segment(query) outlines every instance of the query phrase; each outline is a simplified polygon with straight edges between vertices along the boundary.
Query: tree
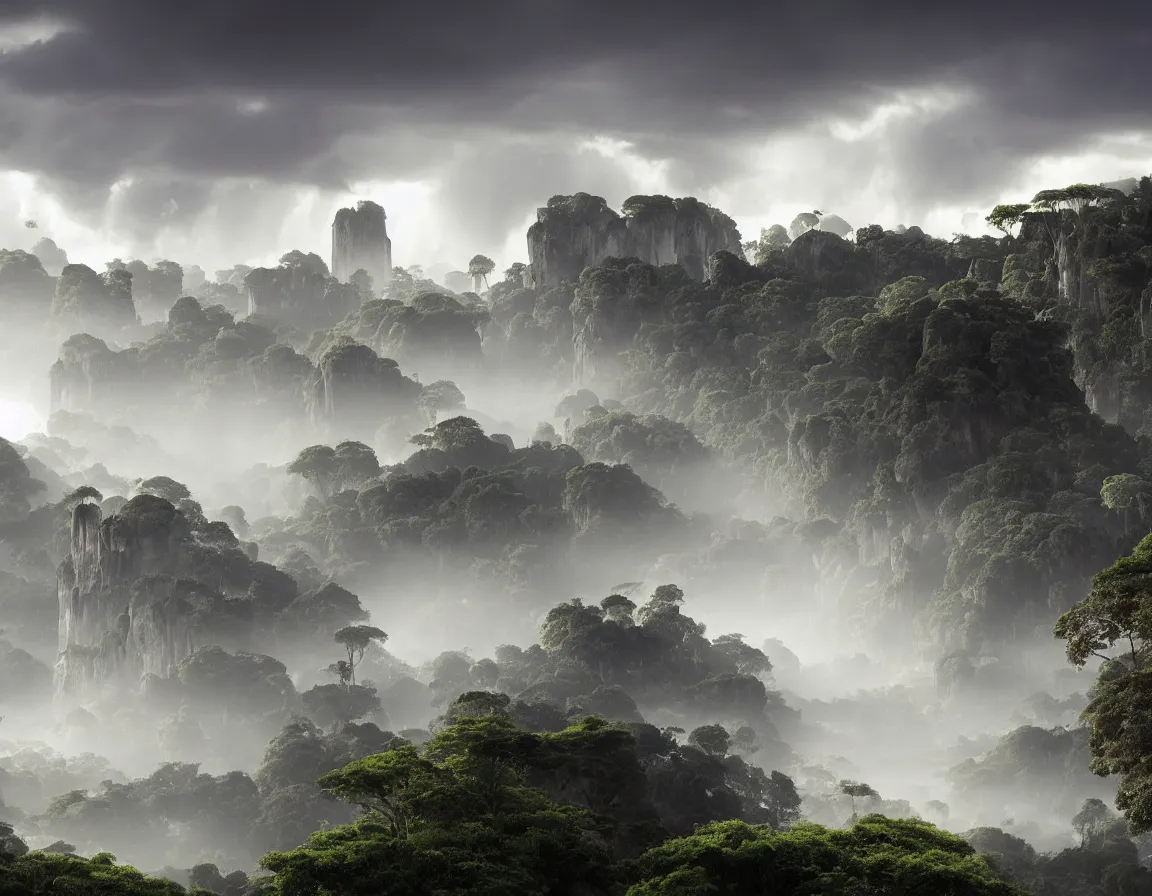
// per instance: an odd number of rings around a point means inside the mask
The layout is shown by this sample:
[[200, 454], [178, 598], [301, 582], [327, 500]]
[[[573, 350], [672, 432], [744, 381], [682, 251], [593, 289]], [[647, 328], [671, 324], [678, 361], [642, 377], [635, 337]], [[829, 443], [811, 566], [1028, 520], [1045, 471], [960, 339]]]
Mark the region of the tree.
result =
[[428, 412], [434, 426], [438, 416], [441, 412], [463, 409], [466, 403], [465, 395], [453, 382], [446, 380], [438, 380], [425, 386], [419, 400], [420, 405]]
[[556, 802], [528, 784], [532, 761], [548, 755], [537, 736], [516, 729], [505, 718], [464, 719], [440, 733], [422, 750], [396, 741], [382, 752], [354, 762], [319, 779], [321, 787], [365, 811], [356, 823], [313, 834], [303, 847], [266, 856], [262, 864], [274, 873], [271, 890], [285, 896], [323, 891], [338, 894], [387, 892], [391, 896], [422, 896], [429, 893], [465, 893], [488, 896], [510, 893], [584, 893], [595, 896], [618, 892], [604, 827], [585, 810]]
[[1024, 216], [1031, 208], [1031, 203], [1018, 203], [1016, 204], [1003, 204], [995, 206], [985, 220], [991, 226], [1001, 231], [1009, 238], [1014, 237], [1013, 229], [1020, 224]]
[[419, 793], [445, 777], [444, 772], [432, 762], [420, 756], [417, 748], [411, 745], [401, 745], [382, 753], [367, 757], [321, 777], [318, 782], [320, 787], [368, 812], [378, 813], [387, 821], [392, 835], [405, 840], [411, 835], [410, 811], [419, 805]]
[[850, 798], [852, 810], [851, 822], [855, 823], [858, 819], [856, 802], [857, 798], [879, 798], [879, 793], [868, 784], [849, 780], [841, 780], [838, 785], [838, 791]]
[[175, 506], [191, 498], [191, 491], [184, 485], [164, 475], [142, 480], [136, 484], [136, 490], [140, 493], [153, 495], [162, 498]]
[[13, 858], [4, 859], [0, 856], [0, 883], [5, 893], [14, 896], [27, 896], [65, 892], [78, 895], [115, 894], [119, 896], [185, 896], [184, 888], [167, 879], [147, 877], [131, 866], [117, 864], [114, 856], [108, 853], [99, 853], [88, 859], [69, 854], [36, 850]]
[[709, 755], [718, 758], [722, 758], [727, 755], [732, 743], [732, 739], [728, 731], [720, 725], [710, 725], [697, 728], [689, 734], [688, 743], [699, 748]]
[[1107, 826], [1115, 817], [1113, 813], [1101, 799], [1091, 798], [1085, 801], [1081, 809], [1072, 819], [1072, 825], [1081, 838], [1081, 846], [1085, 847], [1095, 842]]
[[704, 896], [708, 894], [822, 894], [826, 896], [848, 896], [852, 894], [900, 894], [904, 896], [940, 896], [947, 893], [968, 896], [1024, 896], [1024, 892], [1002, 881], [992, 867], [961, 838], [920, 820], [896, 820], [873, 815], [862, 819], [846, 832], [803, 823], [784, 833], [734, 820], [705, 825], [691, 835], [666, 842], [646, 852], [635, 863], [636, 881], [627, 892], [627, 896]]
[[372, 276], [366, 270], [361, 268], [353, 272], [349, 278], [349, 284], [355, 288], [361, 299], [361, 303], [366, 303], [376, 298], [374, 284]]
[[524, 277], [528, 270], [528, 265], [521, 262], [515, 262], [509, 268], [505, 270], [504, 275], [505, 282], [509, 283], [517, 287], [524, 286]]
[[333, 487], [337, 480], [339, 469], [339, 464], [335, 450], [329, 446], [317, 445], [303, 449], [294, 460], [289, 463], [286, 469], [289, 474], [298, 475], [314, 485], [326, 501], [332, 496]]
[[384, 631], [376, 627], [368, 625], [351, 625], [340, 629], [333, 636], [335, 642], [345, 647], [348, 656], [349, 676], [350, 684], [355, 686], [355, 668], [362, 659], [365, 651], [370, 644], [375, 643], [383, 644], [387, 640], [388, 636]]
[[491, 259], [483, 255], [478, 254], [471, 259], [468, 266], [468, 273], [473, 277], [474, 292], [480, 292], [480, 282], [482, 279], [486, 289], [487, 287], [487, 277], [495, 268], [495, 262]]
[[12, 825], [5, 822], [0, 822], [0, 861], [5, 857], [18, 857], [24, 855], [28, 852], [28, 847], [14, 832]]
[[1121, 512], [1124, 516], [1125, 528], [1129, 527], [1129, 515], [1134, 509], [1142, 525], [1147, 523], [1149, 510], [1152, 506], [1152, 483], [1138, 476], [1130, 474], [1113, 475], [1104, 480], [1100, 493], [1101, 502], [1110, 510]]
[[788, 232], [783, 225], [773, 225], [767, 229], [760, 227], [760, 236], [759, 249], [763, 250], [782, 249], [787, 249], [792, 237], [788, 237]]
[[[1032, 198], [1031, 213], [1040, 214], [1054, 246], [1059, 242], [1057, 237], [1061, 227], [1060, 220], [1060, 213], [1066, 210], [1072, 212], [1075, 227], [1078, 232], [1083, 233], [1085, 211], [1104, 202], [1123, 198], [1123, 192], [1102, 185], [1074, 184], [1066, 188], [1042, 190]], [[1054, 215], [1056, 223], [1051, 220]]]
[[[1066, 641], [1066, 656], [1071, 663], [1081, 668], [1092, 658], [1103, 660], [1091, 700], [1082, 717], [1090, 727], [1091, 768], [1096, 774], [1121, 776], [1115, 804], [1124, 812], [1135, 834], [1152, 830], [1152, 772], [1145, 757], [1152, 755], [1152, 732], [1143, 722], [1152, 698], [1152, 669], [1146, 661], [1148, 645], [1152, 639], [1152, 536], [1147, 536], [1131, 554], [1094, 576], [1091, 594], [1057, 620], [1055, 636]], [[1116, 654], [1107, 653], [1119, 645], [1120, 649]]]
[[1134, 551], [1094, 577], [1092, 590], [1086, 598], [1059, 618], [1055, 628], [1055, 636], [1066, 641], [1066, 655], [1072, 664], [1082, 668], [1091, 656], [1111, 663], [1116, 657], [1103, 653], [1119, 643], [1124, 645], [1128, 667], [1134, 671], [1142, 667], [1143, 648], [1152, 638], [1152, 613], [1148, 612], [1152, 604], [1152, 536], [1148, 536], [1138, 544]]
[[340, 489], [351, 486], [358, 488], [380, 475], [381, 469], [376, 455], [372, 448], [362, 442], [354, 441], [345, 441], [336, 445], [334, 451], [336, 466], [336, 480]]

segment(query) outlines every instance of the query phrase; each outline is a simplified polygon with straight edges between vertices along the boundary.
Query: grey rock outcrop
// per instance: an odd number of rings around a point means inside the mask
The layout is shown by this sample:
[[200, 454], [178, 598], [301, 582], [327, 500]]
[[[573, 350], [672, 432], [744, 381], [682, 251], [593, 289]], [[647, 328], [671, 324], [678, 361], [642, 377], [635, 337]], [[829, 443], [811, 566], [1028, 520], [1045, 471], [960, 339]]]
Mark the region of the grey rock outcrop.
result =
[[125, 330], [139, 324], [132, 292], [132, 274], [123, 268], [113, 269], [101, 275], [86, 265], [70, 264], [65, 266], [56, 282], [50, 313], [54, 321], [73, 332], [87, 332], [102, 338], [119, 338]]
[[376, 290], [382, 289], [392, 279], [392, 262], [391, 241], [387, 233], [385, 210], [375, 202], [359, 201], [355, 208], [342, 208], [336, 214], [332, 224], [332, 248], [331, 267], [332, 275], [342, 283], [346, 283], [355, 271], [363, 269], [371, 276]]
[[276, 268], [255, 268], [244, 275], [243, 284], [248, 294], [248, 313], [293, 326], [305, 332], [331, 326], [359, 306], [361, 298], [355, 289], [330, 276], [328, 267], [318, 255], [295, 250], [282, 256]]
[[610, 209], [603, 198], [584, 193], [569, 196], [553, 196], [546, 207], [538, 209], [537, 220], [528, 230], [527, 239], [532, 285], [539, 289], [546, 289], [567, 281], [575, 283], [584, 269], [611, 257], [633, 257], [654, 265], [679, 264], [697, 281], [706, 279], [708, 259], [715, 251], [726, 250], [743, 258], [740, 235], [734, 221], [723, 213], [693, 198], [674, 199], [664, 196], [634, 196], [623, 204], [623, 216]]
[[[139, 494], [106, 518], [98, 504], [82, 502], [73, 509], [70, 550], [57, 572], [59, 613], [56, 688], [59, 697], [76, 697], [119, 686], [138, 687], [143, 676], [165, 676], [196, 649], [208, 643], [242, 647], [250, 635], [250, 618], [235, 600], [247, 588], [254, 569], [234, 539], [221, 566], [240, 574], [232, 581], [201, 582], [203, 570], [210, 570], [224, 545], [207, 542], [203, 532], [169, 501], [152, 494]], [[215, 586], [228, 590], [234, 599], [229, 600]]]
[[[133, 674], [166, 674], [169, 664], [181, 660], [191, 649], [192, 635], [170, 611], [163, 626], [164, 634], [158, 639], [147, 636], [157, 630], [157, 612], [164, 610], [150, 605], [156, 587], [132, 587], [147, 577], [166, 576], [176, 568], [176, 542], [187, 534], [187, 522], [169, 502], [151, 495], [140, 495], [106, 520], [97, 504], [81, 503], [73, 510], [70, 552], [58, 570], [59, 621], [59, 658], [56, 671], [58, 693], [77, 694]], [[133, 630], [136, 619], [147, 620], [148, 631]]]

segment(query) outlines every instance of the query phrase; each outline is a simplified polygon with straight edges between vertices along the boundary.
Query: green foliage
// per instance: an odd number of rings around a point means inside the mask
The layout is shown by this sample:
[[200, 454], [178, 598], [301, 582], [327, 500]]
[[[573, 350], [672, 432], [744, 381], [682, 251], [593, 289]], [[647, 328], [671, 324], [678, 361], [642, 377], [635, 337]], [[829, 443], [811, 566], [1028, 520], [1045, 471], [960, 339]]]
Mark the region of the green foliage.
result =
[[117, 865], [113, 856], [104, 852], [87, 859], [72, 855], [38, 851], [31, 851], [18, 856], [0, 854], [0, 890], [7, 896], [33, 896], [46, 893], [67, 893], [79, 896], [96, 896], [100, 894], [115, 894], [119, 896], [182, 896], [185, 892], [184, 888], [166, 879], [148, 877], [128, 865]]
[[[1121, 776], [1115, 805], [1125, 812], [1134, 832], [1152, 830], [1152, 783], [1145, 758], [1152, 750], [1152, 744], [1141, 722], [1152, 698], [1152, 672], [1147, 662], [1147, 646], [1152, 636], [1152, 536], [1148, 536], [1131, 553], [1094, 577], [1092, 594], [1059, 619], [1054, 633], [1066, 642], [1069, 661], [1081, 667], [1093, 656], [1104, 660], [1091, 702], [1083, 715], [1091, 728], [1092, 770], [1098, 774]], [[1113, 492], [1120, 492], [1122, 484], [1113, 483]], [[1104, 653], [1115, 648], [1115, 654]]]
[[464, 408], [466, 401], [465, 396], [455, 383], [445, 380], [441, 380], [429, 384], [424, 387], [420, 400], [421, 405], [433, 413]]
[[381, 645], [387, 640], [388, 636], [385, 632], [377, 627], [366, 625], [353, 625], [343, 627], [334, 633], [333, 638], [335, 642], [345, 647], [347, 652], [350, 683], [355, 685], [355, 668], [363, 658], [365, 651], [369, 645], [375, 643]]
[[298, 475], [314, 485], [326, 501], [337, 492], [348, 487], [360, 487], [379, 475], [381, 469], [375, 453], [367, 444], [354, 441], [344, 441], [333, 447], [317, 445], [303, 449], [285, 468], [289, 474]]
[[497, 894], [509, 891], [611, 893], [614, 876], [610, 856], [593, 818], [585, 811], [555, 803], [524, 782], [529, 766], [541, 749], [540, 739], [516, 729], [503, 718], [464, 719], [439, 734], [421, 753], [411, 746], [397, 746], [383, 754], [369, 757], [322, 778], [320, 785], [369, 812], [357, 823], [312, 836], [307, 845], [291, 852], [266, 855], [263, 865], [276, 874], [270, 885], [276, 893], [306, 893], [318, 885], [332, 892], [364, 892], [386, 880], [389, 893], [459, 892]]
[[1003, 204], [995, 206], [985, 220], [993, 227], [1002, 231], [1008, 237], [1013, 236], [1012, 228], [1020, 224], [1025, 213], [1030, 210], [1032, 204], [1026, 203], [1020, 204]]
[[[266, 882], [272, 893], [307, 893], [317, 887], [340, 893], [365, 892], [387, 880], [388, 893], [500, 893], [504, 892], [618, 894], [630, 885], [648, 888], [667, 876], [670, 856], [695, 875], [694, 844], [726, 830], [774, 847], [792, 842], [790, 858], [780, 866], [842, 865], [848, 873], [882, 873], [897, 881], [917, 867], [932, 870], [935, 883], [966, 873], [974, 880], [993, 877], [966, 845], [921, 823], [896, 826], [884, 819], [869, 818], [870, 831], [858, 826], [852, 834], [802, 826], [794, 840], [780, 840], [770, 829], [729, 822], [644, 850], [665, 837], [649, 803], [645, 767], [656, 757], [648, 751], [662, 739], [645, 733], [643, 741], [624, 727], [589, 717], [555, 733], [536, 735], [517, 729], [506, 715], [458, 718], [423, 748], [400, 742], [321, 777], [319, 786], [365, 812], [355, 823], [312, 835], [302, 848], [266, 855], [262, 864], [275, 875]], [[678, 762], [691, 777], [721, 760], [690, 748]], [[706, 866], [718, 885], [731, 887], [732, 856]], [[799, 801], [793, 788], [785, 817], [776, 822], [793, 822]], [[817, 846], [819, 838], [831, 839], [843, 855], [829, 855], [829, 846]], [[657, 785], [662, 792], [676, 793], [676, 782], [667, 779]], [[1012, 894], [1011, 889], [963, 891]]]
[[823, 896], [853, 896], [867, 892], [896, 892], [910, 896], [935, 896], [942, 893], [995, 896], [1023, 896], [1023, 892], [1002, 881], [985, 860], [960, 838], [917, 820], [896, 820], [867, 815], [845, 831], [804, 824], [786, 832], [776, 832], [733, 821], [712, 824], [687, 837], [670, 841], [646, 853], [637, 863], [639, 880], [628, 890], [628, 896], [685, 896], [708, 893], [738, 895], [761, 891], [769, 880], [773, 894], [819, 893]]
[[624, 200], [621, 206], [621, 213], [626, 217], [641, 219], [658, 217], [662, 215], [675, 215], [677, 206], [673, 198], [662, 195], [636, 195]]
[[481, 277], [487, 286], [487, 277], [495, 268], [495, 262], [490, 258], [486, 256], [477, 254], [469, 261], [468, 268], [468, 273], [474, 277]]

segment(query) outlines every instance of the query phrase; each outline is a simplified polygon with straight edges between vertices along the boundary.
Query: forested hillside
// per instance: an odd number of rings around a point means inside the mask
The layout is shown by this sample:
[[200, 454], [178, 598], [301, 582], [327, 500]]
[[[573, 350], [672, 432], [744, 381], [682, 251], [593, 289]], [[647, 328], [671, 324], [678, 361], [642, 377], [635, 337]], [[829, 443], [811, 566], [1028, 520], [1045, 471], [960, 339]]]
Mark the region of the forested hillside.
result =
[[696, 200], [636, 195], [617, 212], [589, 194], [552, 197], [527, 235], [527, 260], [496, 276], [492, 260], [477, 254], [458, 293], [411, 266], [378, 283], [363, 268], [340, 281], [317, 254], [292, 250], [275, 266], [193, 277], [177, 262], [110, 261], [105, 272], [18, 250], [0, 252], [0, 305], [13, 323], [0, 342], [45, 372], [51, 406], [44, 430], [0, 447], [0, 893], [272, 896], [553, 894], [620, 896], [723, 894], [1138, 896], [1152, 892], [1148, 642], [1152, 634], [1152, 375], [1144, 345], [1152, 308], [1152, 178], [1120, 186], [1075, 185], [988, 211], [999, 236], [933, 238], [917, 228], [852, 227], [835, 215], [804, 214], [743, 244], [731, 217]]

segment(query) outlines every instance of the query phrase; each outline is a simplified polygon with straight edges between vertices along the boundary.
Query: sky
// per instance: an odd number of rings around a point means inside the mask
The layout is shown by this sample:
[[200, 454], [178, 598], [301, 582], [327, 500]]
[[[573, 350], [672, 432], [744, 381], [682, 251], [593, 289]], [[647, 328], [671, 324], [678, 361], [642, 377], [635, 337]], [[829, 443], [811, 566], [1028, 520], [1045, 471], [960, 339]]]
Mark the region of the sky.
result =
[[75, 260], [100, 268], [111, 258], [173, 259], [213, 271], [236, 263], [267, 264], [292, 248], [329, 255], [331, 219], [337, 208], [367, 197], [387, 208], [395, 264], [463, 264], [478, 251], [493, 256], [500, 268], [526, 259], [524, 231], [550, 196], [582, 190], [603, 196], [615, 207], [636, 192], [697, 196], [735, 217], [746, 239], [807, 209], [837, 213], [854, 226], [918, 224], [930, 233], [983, 232], [982, 217], [997, 202], [1026, 200], [1042, 188], [1152, 174], [1152, 5], [1134, 0], [1101, 0], [1089, 8], [1066, 0], [946, 3], [838, 0], [705, 4], [683, 0], [480, 0], [452, 5], [350, 0], [329, 4], [259, 0], [0, 0], [0, 247], [27, 248], [40, 236], [53, 237]]

